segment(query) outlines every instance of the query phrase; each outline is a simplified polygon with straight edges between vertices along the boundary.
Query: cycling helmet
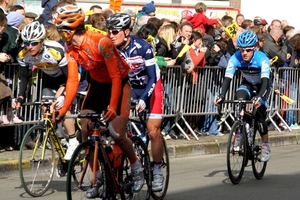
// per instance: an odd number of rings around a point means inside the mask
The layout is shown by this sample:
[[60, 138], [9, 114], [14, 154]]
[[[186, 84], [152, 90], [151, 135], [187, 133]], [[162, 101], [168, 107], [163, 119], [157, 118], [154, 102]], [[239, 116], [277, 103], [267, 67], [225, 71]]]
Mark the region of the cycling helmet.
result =
[[263, 25], [264, 26], [268, 24], [266, 21], [267, 20], [261, 19], [254, 19], [254, 25]]
[[77, 6], [73, 6], [73, 5], [71, 6], [65, 6], [58, 9], [55, 17], [55, 21], [54, 23], [58, 29], [68, 28], [71, 29], [75, 29], [85, 20], [85, 16], [81, 8]]
[[127, 29], [131, 27], [131, 18], [129, 14], [125, 13], [116, 13], [109, 17], [106, 21], [106, 28], [109, 29]]
[[244, 31], [238, 36], [237, 41], [237, 46], [242, 48], [249, 47], [254, 47], [258, 41], [256, 34], [253, 31], [247, 30], [245, 31]]
[[24, 26], [21, 32], [21, 37], [23, 41], [34, 41], [43, 40], [45, 37], [46, 32], [44, 26], [37, 21], [34, 21]]

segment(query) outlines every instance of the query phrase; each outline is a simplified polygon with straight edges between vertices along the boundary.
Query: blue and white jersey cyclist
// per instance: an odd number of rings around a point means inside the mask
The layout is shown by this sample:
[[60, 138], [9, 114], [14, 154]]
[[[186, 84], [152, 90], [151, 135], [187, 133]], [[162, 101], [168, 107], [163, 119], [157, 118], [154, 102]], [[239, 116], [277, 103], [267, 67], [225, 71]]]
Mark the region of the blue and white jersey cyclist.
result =
[[151, 151], [154, 163], [152, 191], [162, 191], [164, 178], [161, 169], [161, 165], [163, 153], [163, 144], [160, 135], [160, 128], [162, 120], [163, 106], [163, 92], [162, 83], [160, 77], [160, 70], [155, 61], [153, 49], [149, 43], [142, 39], [131, 35], [131, 26], [132, 28], [131, 17], [125, 13], [116, 13], [108, 18], [106, 21], [106, 27], [108, 30], [108, 36], [117, 47], [118, 50], [121, 55], [126, 61], [130, 67], [130, 72], [128, 74], [132, 89], [132, 97], [135, 101], [138, 98], [139, 102], [136, 108], [138, 112], [142, 112], [145, 108], [149, 108], [149, 114], [147, 122], [147, 126], [151, 142]]
[[[237, 39], [237, 43], [239, 50], [231, 56], [226, 69], [224, 78], [222, 86], [222, 90], [220, 94], [214, 101], [215, 104], [220, 103], [224, 100], [227, 91], [230, 85], [230, 83], [236, 71], [237, 70], [241, 71], [243, 78], [241, 84], [238, 88], [235, 94], [235, 99], [243, 99], [248, 100], [253, 99], [253, 103], [259, 112], [254, 116], [258, 124], [258, 129], [260, 133], [263, 143], [262, 148], [262, 161], [267, 162], [270, 157], [270, 147], [268, 143], [268, 129], [266, 121], [266, 110], [268, 106], [268, 100], [270, 92], [271, 85], [270, 76], [271, 72], [270, 63], [269, 59], [265, 53], [254, 49], [258, 41], [256, 34], [252, 31], [246, 30], [239, 35]], [[254, 90], [257, 92], [254, 97], [253, 91]]]

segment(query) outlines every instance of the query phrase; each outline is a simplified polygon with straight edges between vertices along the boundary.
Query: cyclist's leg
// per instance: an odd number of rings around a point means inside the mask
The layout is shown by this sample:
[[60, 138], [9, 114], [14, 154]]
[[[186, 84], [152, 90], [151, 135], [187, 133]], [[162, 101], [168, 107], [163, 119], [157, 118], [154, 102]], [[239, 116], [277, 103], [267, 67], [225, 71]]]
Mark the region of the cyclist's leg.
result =
[[161, 130], [160, 129], [162, 121], [163, 105], [163, 91], [162, 86], [160, 78], [157, 82], [152, 95], [150, 103], [150, 110], [149, 117], [147, 123], [147, 127], [151, 141], [151, 150], [153, 161], [153, 178], [152, 191], [158, 191], [162, 190], [164, 182], [164, 179], [163, 174], [161, 169], [162, 163], [162, 159], [164, 150], [163, 147], [163, 143], [160, 134], [161, 134]]

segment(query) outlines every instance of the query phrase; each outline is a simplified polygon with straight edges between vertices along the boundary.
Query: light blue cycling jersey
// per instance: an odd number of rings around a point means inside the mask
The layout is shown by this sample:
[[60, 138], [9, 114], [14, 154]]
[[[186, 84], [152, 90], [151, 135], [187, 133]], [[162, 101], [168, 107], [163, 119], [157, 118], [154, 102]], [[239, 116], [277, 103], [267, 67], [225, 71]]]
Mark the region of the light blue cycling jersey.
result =
[[269, 58], [267, 56], [264, 52], [257, 50], [255, 50], [252, 58], [250, 62], [245, 62], [242, 57], [240, 50], [233, 54], [229, 60], [225, 73], [225, 77], [231, 78], [232, 79], [237, 69], [240, 70], [244, 78], [248, 82], [252, 85], [256, 85], [261, 84], [261, 79], [264, 78], [270, 78], [270, 73], [271, 71]]

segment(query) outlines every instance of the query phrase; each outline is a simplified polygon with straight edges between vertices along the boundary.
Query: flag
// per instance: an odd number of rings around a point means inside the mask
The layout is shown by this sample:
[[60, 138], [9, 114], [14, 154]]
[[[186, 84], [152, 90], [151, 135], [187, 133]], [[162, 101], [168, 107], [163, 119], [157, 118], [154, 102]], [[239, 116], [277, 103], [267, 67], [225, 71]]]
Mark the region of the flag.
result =
[[185, 45], [181, 50], [178, 55], [176, 59], [183, 56], [191, 47], [190, 45], [185, 44]]
[[237, 33], [238, 27], [238, 26], [237, 22], [235, 22], [225, 28], [224, 30], [230, 39], [231, 39], [235, 38]]
[[285, 102], [289, 104], [293, 104], [294, 102], [294, 100], [286, 96], [281, 93], [280, 94], [281, 99], [285, 101]]

